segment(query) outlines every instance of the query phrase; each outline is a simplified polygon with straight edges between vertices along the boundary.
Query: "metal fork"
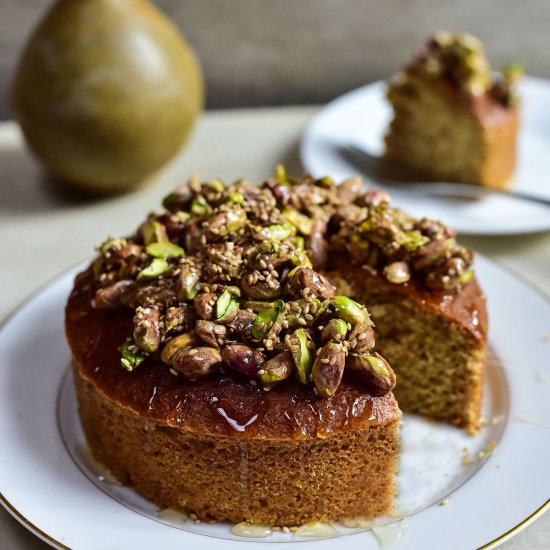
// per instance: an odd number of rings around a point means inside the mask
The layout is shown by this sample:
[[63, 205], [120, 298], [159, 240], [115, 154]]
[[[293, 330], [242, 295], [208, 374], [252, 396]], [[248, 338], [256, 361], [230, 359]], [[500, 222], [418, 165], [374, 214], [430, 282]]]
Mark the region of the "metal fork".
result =
[[384, 162], [383, 158], [371, 154], [355, 145], [338, 146], [338, 153], [368, 178], [381, 184], [389, 190], [434, 196], [455, 197], [477, 200], [493, 194], [506, 196], [526, 201], [533, 202], [550, 206], [550, 198], [523, 192], [484, 187], [474, 184], [454, 182], [424, 182], [412, 179], [401, 169], [397, 166]]

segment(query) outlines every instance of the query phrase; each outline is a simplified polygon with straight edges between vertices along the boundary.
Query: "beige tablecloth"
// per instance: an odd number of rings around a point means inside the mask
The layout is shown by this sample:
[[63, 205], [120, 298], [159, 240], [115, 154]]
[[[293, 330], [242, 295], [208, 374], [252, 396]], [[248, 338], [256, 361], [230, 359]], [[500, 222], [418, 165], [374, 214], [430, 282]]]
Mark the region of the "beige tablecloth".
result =
[[[157, 207], [162, 196], [191, 173], [197, 173], [204, 178], [220, 178], [229, 182], [243, 176], [259, 182], [272, 172], [277, 162], [284, 162], [289, 172], [301, 173], [297, 147], [301, 132], [318, 107], [295, 107], [208, 112], [204, 115], [184, 152], [147, 187], [125, 196], [92, 200], [76, 193], [69, 193], [60, 189], [46, 177], [24, 149], [17, 127], [10, 123], [0, 124], [0, 231], [2, 246], [0, 266], [0, 319], [5, 318], [28, 294], [66, 268], [91, 256], [95, 244], [108, 234], [124, 234], [131, 230], [146, 212]], [[524, 236], [504, 237], [462, 238], [463, 243], [500, 262], [550, 295], [550, 233]], [[42, 549], [48, 547], [30, 534], [5, 512], [0, 510], [0, 550]], [[542, 550], [550, 547], [550, 514], [545, 514], [517, 536], [501, 545], [506, 550]]]

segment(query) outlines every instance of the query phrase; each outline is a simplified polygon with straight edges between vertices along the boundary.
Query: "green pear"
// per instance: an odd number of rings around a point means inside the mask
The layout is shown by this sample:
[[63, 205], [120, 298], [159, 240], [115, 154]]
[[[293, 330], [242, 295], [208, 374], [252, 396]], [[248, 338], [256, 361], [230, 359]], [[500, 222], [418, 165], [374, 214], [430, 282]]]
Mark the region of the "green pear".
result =
[[145, 0], [58, 0], [42, 20], [30, 38], [22, 54], [15, 77], [13, 95], [15, 113], [30, 148], [44, 165], [57, 177], [76, 186], [103, 192], [119, 192], [134, 188], [168, 161], [183, 145], [203, 104], [204, 97], [202, 73], [193, 52], [173, 24], [155, 7]]

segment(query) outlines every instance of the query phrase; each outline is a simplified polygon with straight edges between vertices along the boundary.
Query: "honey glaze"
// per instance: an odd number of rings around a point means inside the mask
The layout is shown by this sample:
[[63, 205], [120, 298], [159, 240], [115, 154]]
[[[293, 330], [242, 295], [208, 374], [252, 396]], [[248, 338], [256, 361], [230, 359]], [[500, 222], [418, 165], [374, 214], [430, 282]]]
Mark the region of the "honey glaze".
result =
[[272, 534], [272, 530], [270, 526], [263, 524], [254, 524], [246, 522], [241, 522], [233, 526], [231, 530], [232, 534], [236, 536], [248, 538], [262, 538], [270, 536]]
[[310, 522], [303, 525], [298, 528], [295, 533], [296, 536], [302, 538], [317, 538], [330, 537], [338, 535], [340, 533], [332, 526], [334, 525], [328, 523], [317, 521], [313, 521], [315, 522]]
[[78, 456], [85, 465], [89, 472], [93, 474], [99, 481], [114, 485], [122, 485], [107, 467], [106, 467], [94, 457], [89, 447], [85, 442], [81, 444], [77, 445], [76, 451]]
[[68, 303], [66, 331], [78, 375], [94, 385], [107, 397], [134, 411], [146, 420], [159, 421], [178, 429], [214, 436], [229, 436], [245, 439], [264, 437], [279, 439], [299, 439], [336, 434], [398, 419], [401, 415], [392, 393], [374, 399], [353, 378], [345, 376], [338, 391], [330, 398], [322, 399], [315, 395], [311, 386], [305, 386], [292, 379], [266, 392], [260, 387], [251, 385], [246, 377], [220, 372], [207, 379], [191, 382], [170, 373], [169, 368], [158, 359], [149, 358], [131, 373], [120, 366], [120, 346], [133, 332], [132, 312], [128, 310], [102, 312], [91, 307], [92, 291], [86, 281], [92, 277], [89, 271], [80, 277]]
[[168, 521], [172, 523], [179, 523], [184, 522], [190, 518], [187, 514], [178, 511], [171, 508], [166, 508], [158, 511], [157, 516], [159, 519]]
[[402, 535], [408, 524], [404, 519], [396, 526], [387, 526], [373, 527], [371, 531], [378, 541], [380, 550], [392, 550], [398, 547]]

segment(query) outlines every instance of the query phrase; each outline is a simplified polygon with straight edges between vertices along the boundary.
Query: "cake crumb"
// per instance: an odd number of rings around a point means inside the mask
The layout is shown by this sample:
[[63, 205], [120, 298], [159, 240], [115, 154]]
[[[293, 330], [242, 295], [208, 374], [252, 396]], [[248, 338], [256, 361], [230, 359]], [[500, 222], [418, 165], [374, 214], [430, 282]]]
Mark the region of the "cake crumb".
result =
[[282, 527], [283, 532], [287, 533], [291, 532], [290, 531], [289, 527], [285, 526]]
[[439, 502], [440, 507], [441, 506], [445, 506], [449, 503], [449, 499], [447, 498], [445, 498], [443, 499]]
[[470, 452], [468, 448], [464, 447], [462, 451], [461, 459], [461, 463], [464, 465], [469, 465], [473, 463], [473, 462], [470, 456]]

